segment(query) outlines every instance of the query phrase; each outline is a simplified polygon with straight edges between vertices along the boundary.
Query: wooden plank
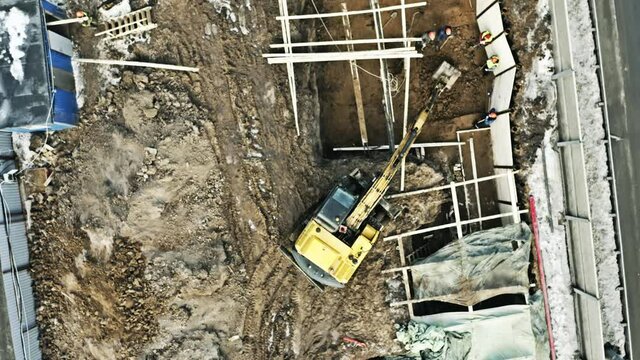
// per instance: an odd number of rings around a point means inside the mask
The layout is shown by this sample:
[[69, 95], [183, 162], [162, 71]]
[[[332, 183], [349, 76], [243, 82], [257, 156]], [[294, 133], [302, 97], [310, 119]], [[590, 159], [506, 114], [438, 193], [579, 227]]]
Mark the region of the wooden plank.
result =
[[[441, 225], [399, 234], [385, 237], [383, 241], [390, 241], [395, 240], [400, 237], [405, 237], [417, 235], [426, 233], [438, 230], [446, 229], [456, 227], [459, 225], [466, 225], [478, 222], [479, 221], [486, 221], [504, 218], [507, 217], [512, 216], [512, 213], [502, 213], [481, 218], [477, 218], [473, 219], [460, 221], [459, 223], [453, 223]], [[529, 212], [526, 209], [517, 211], [517, 215], [523, 214]]]
[[168, 64], [162, 64], [146, 62], [128, 61], [115, 60], [93, 59], [88, 59], [78, 58], [77, 61], [81, 63], [90, 63], [106, 65], [132, 66], [137, 67], [141, 67], [156, 68], [170, 70], [182, 71], [193, 72], [198, 72], [199, 68], [192, 67], [180, 66]]
[[389, 43], [399, 43], [401, 42], [406, 44], [421, 41], [421, 38], [415, 37], [410, 37], [406, 38], [388, 38], [377, 40], [379, 39], [363, 39], [333, 40], [327, 41], [305, 42], [300, 42], [288, 44], [270, 44], [270, 48], [274, 48], [276, 49], [288, 47], [304, 47], [323, 46], [346, 45], [354, 45], [377, 44], [378, 42]]
[[[402, 5], [397, 5], [385, 7], [373, 8], [374, 9], [355, 10], [349, 11], [347, 15], [356, 15], [373, 14], [403, 9], [404, 8], [413, 8], [425, 6], [427, 5], [427, 2], [419, 2], [410, 4]], [[293, 15], [282, 15], [275, 18], [278, 20], [297, 20], [312, 19], [321, 18], [340, 17], [345, 15], [341, 12], [336, 12], [332, 13], [313, 14]]]
[[[362, 145], [366, 148], [368, 145], [368, 138], [366, 126], [364, 108], [362, 96], [360, 79], [356, 60], [350, 60], [350, 67], [353, 83], [355, 100]], [[352, 36], [349, 15], [342, 16], [343, 25], [345, 30], [345, 36], [347, 40], [352, 40]], [[344, 13], [348, 12], [346, 3], [341, 3], [342, 10]], [[347, 44], [347, 51], [354, 51], [354, 47], [353, 44]]]
[[[439, 191], [444, 190], [450, 187], [450, 185], [445, 185], [426, 189], [422, 189], [389, 195], [388, 194], [385, 198], [389, 199], [408, 196], [417, 195], [435, 191]], [[458, 186], [463, 186], [477, 182], [486, 181], [508, 176], [508, 173], [502, 173], [489, 176], [478, 178], [474, 180], [467, 180], [460, 182], [454, 183]], [[518, 174], [519, 170], [513, 172], [513, 174]]]
[[[477, 171], [475, 151], [474, 143], [474, 139], [470, 138], [469, 140], [471, 164], [472, 166], [472, 175], [474, 180], [478, 178]], [[477, 206], [478, 217], [482, 218], [482, 213], [480, 196], [479, 187], [479, 182], [474, 183]], [[482, 222], [479, 222], [480, 229], [482, 229]]]
[[[395, 146], [394, 125], [395, 119], [393, 103], [393, 98], [390, 87], [388, 83], [389, 75], [387, 63], [386, 59], [380, 57], [380, 78], [383, 90], [383, 103], [384, 107], [387, 131], [389, 146], [390, 144], [390, 151], [393, 152]], [[374, 26], [376, 35], [376, 39], [384, 39], [384, 30], [381, 16], [381, 12], [373, 12]], [[380, 10], [379, 0], [370, 0], [370, 6], [372, 10]], [[384, 50], [385, 48], [384, 44], [379, 42], [378, 45], [378, 50]]]
[[[287, 63], [287, 74], [289, 85], [295, 124], [296, 130], [296, 134], [300, 137], [300, 131], [297, 102], [297, 92], [295, 80], [294, 69], [293, 63]], [[291, 37], [289, 19], [281, 19], [281, 25], [284, 44], [289, 44]], [[286, 0], [279, 0], [279, 11], [282, 16], [288, 17], [288, 5]], [[291, 53], [293, 49], [289, 46], [285, 47], [285, 53]]]

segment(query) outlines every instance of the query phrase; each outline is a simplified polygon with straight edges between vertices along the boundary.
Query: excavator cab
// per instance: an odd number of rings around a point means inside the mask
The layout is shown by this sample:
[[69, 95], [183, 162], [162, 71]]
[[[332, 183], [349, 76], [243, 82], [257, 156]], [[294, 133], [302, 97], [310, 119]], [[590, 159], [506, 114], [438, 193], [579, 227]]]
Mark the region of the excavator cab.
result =
[[341, 230], [342, 224], [355, 205], [358, 198], [358, 196], [348, 192], [348, 191], [340, 186], [336, 186], [325, 200], [316, 214], [315, 219], [331, 233], [335, 233]]

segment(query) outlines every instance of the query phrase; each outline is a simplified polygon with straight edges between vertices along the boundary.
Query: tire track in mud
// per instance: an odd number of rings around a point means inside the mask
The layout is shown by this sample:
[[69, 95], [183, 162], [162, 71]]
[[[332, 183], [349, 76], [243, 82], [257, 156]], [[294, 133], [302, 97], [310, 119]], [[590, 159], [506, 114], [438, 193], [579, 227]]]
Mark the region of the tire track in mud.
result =
[[[295, 358], [300, 346], [295, 344], [301, 337], [299, 328], [307, 312], [303, 304], [312, 305], [314, 291], [279, 252], [275, 245], [282, 241], [282, 231], [288, 232], [288, 221], [298, 213], [305, 197], [300, 190], [309, 188], [309, 179], [313, 177], [309, 162], [310, 149], [299, 149], [303, 144], [286, 125], [289, 120], [283, 119], [280, 106], [287, 102], [275, 87], [275, 100], [266, 97], [261, 81], [277, 82], [269, 73], [275, 71], [255, 63], [255, 57], [250, 56], [256, 49], [240, 47], [236, 44], [224, 50], [225, 58], [233, 58], [232, 62], [223, 58], [210, 59], [213, 64], [202, 71], [203, 87], [208, 97], [216, 100], [212, 105], [212, 123], [205, 126], [209, 140], [224, 171], [226, 203], [231, 206], [224, 210], [233, 235], [235, 247], [239, 249], [249, 278], [243, 296], [246, 301], [242, 330], [245, 359]], [[263, 147], [265, 159], [247, 157], [247, 151]], [[254, 227], [247, 225], [247, 216], [261, 216], [260, 225], [256, 222]], [[250, 134], [256, 125], [261, 135], [258, 140]], [[305, 152], [291, 159], [289, 154], [292, 149]]]
[[[250, 186], [248, 192], [262, 214], [267, 231], [266, 248], [256, 265], [247, 289], [248, 301], [244, 324], [243, 332], [249, 339], [249, 353], [251, 359], [259, 358], [266, 359], [285, 356], [290, 350], [291, 346], [285, 339], [291, 335], [290, 321], [286, 321], [283, 316], [288, 317], [297, 312], [297, 307], [291, 299], [291, 294], [296, 292], [294, 274], [290, 271], [291, 267], [276, 248], [280, 232], [276, 223], [276, 219], [268, 214], [275, 214], [277, 210], [276, 199], [260, 191], [255, 182], [256, 175], [261, 174], [260, 178], [267, 189], [273, 189], [273, 178], [283, 174], [273, 174], [268, 171], [262, 161], [245, 161], [243, 168], [246, 177], [254, 186]], [[227, 78], [234, 115], [241, 129], [249, 126], [243, 120], [258, 117], [255, 97], [242, 98], [235, 95], [241, 93], [241, 89], [252, 89], [253, 85], [248, 78], [241, 77]], [[250, 137], [246, 136], [244, 143], [246, 147], [251, 148]]]
[[[269, 359], [287, 352], [291, 347], [287, 342], [287, 336], [278, 325], [282, 326], [286, 322], [274, 321], [277, 317], [282, 317], [282, 310], [290, 312], [286, 317], [294, 318], [298, 308], [293, 295], [296, 291], [297, 280], [287, 261], [281, 258], [281, 254], [274, 250], [266, 254], [259, 261], [249, 283], [247, 291], [248, 302], [244, 320], [243, 334], [245, 338], [249, 359]], [[294, 331], [293, 327], [289, 329], [290, 334]]]
[[[290, 294], [295, 293], [296, 279], [288, 263], [275, 247], [279, 232], [275, 219], [268, 214], [274, 214], [277, 206], [275, 200], [261, 192], [256, 180], [259, 176], [264, 188], [271, 189], [273, 182], [272, 177], [261, 162], [245, 159], [229, 160], [228, 156], [222, 159], [221, 153], [229, 154], [231, 149], [241, 150], [251, 147], [241, 132], [242, 142], [229, 141], [241, 130], [247, 128], [246, 119], [250, 119], [258, 113], [254, 104], [246, 98], [238, 96], [241, 88], [250, 88], [251, 84], [241, 84], [237, 78], [225, 77], [228, 88], [228, 101], [218, 103], [218, 116], [227, 116], [232, 113], [239, 127], [218, 126], [214, 129], [213, 124], [207, 124], [205, 128], [212, 146], [223, 167], [226, 167], [227, 186], [229, 190], [228, 201], [232, 208], [227, 210], [229, 222], [232, 226], [235, 239], [239, 240], [237, 245], [241, 249], [242, 257], [250, 279], [244, 296], [247, 302], [244, 318], [242, 333], [245, 341], [245, 356], [249, 359], [263, 359], [285, 356], [291, 358], [291, 341], [286, 341], [295, 330], [291, 321], [281, 321], [281, 317], [295, 318], [297, 311], [297, 303]], [[266, 228], [266, 232], [248, 231], [242, 220], [248, 209], [256, 210], [262, 218], [260, 226]]]

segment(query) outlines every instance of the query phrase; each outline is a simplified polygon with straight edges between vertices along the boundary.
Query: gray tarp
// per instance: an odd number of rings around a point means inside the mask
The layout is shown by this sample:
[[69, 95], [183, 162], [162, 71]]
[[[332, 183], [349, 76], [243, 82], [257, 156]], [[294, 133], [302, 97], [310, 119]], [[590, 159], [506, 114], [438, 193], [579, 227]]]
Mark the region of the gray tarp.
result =
[[480, 360], [536, 359], [536, 343], [532, 328], [530, 305], [509, 305], [496, 308], [481, 310], [470, 313], [444, 313], [420, 317], [416, 317], [414, 320], [423, 323], [444, 328], [445, 330], [460, 333], [467, 332], [471, 334], [471, 349], [467, 359]]
[[425, 259], [418, 261], [412, 269], [413, 288], [418, 299], [442, 301], [467, 306], [471, 306], [489, 298], [503, 294], [526, 293], [529, 287], [528, 270], [530, 260], [531, 232], [526, 224], [522, 223], [473, 233], [444, 247]]
[[401, 328], [396, 332], [396, 336], [399, 341], [403, 343], [408, 356], [430, 360], [466, 360], [471, 348], [471, 334], [467, 332], [462, 333], [447, 331], [440, 327], [412, 321], [407, 326]]
[[443, 313], [415, 318], [405, 327], [400, 328], [396, 334], [398, 340], [403, 343], [407, 354], [401, 359], [458, 360], [512, 360], [516, 359], [549, 360], [548, 335], [546, 329], [543, 300], [540, 291], [529, 297], [529, 305], [511, 305], [471, 312]]

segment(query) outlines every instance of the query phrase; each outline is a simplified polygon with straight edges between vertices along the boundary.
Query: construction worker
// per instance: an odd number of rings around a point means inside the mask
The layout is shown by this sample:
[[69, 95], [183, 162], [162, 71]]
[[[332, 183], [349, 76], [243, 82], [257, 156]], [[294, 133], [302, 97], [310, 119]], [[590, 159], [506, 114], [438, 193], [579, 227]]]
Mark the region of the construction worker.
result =
[[436, 37], [436, 50], [440, 50], [446, 43], [451, 36], [452, 34], [452, 29], [449, 25], [445, 25], [438, 30]]
[[91, 16], [87, 13], [85, 11], [79, 10], [76, 13], [76, 18], [80, 19], [81, 18], [85, 18], [86, 16], [86, 20], [82, 21], [81, 24], [84, 27], [90, 27], [92, 24], [93, 20]]
[[488, 45], [493, 41], [493, 37], [491, 32], [489, 31], [485, 31], [481, 33], [479, 44], [483, 46], [487, 46]]
[[437, 36], [437, 40], [440, 44], [441, 43], [445, 42], [452, 34], [452, 30], [451, 26], [446, 25], [438, 29]]
[[436, 32], [434, 31], [428, 31], [423, 34], [421, 38], [422, 44], [421, 51], [423, 51], [428, 44], [435, 41], [436, 37]]
[[475, 123], [474, 127], [478, 129], [481, 128], [486, 128], [490, 127], [492, 123], [496, 120], [498, 115], [495, 108], [491, 108], [484, 118]]
[[499, 56], [495, 55], [492, 55], [487, 61], [485, 65], [484, 70], [486, 72], [492, 72], [498, 67], [500, 60]]

